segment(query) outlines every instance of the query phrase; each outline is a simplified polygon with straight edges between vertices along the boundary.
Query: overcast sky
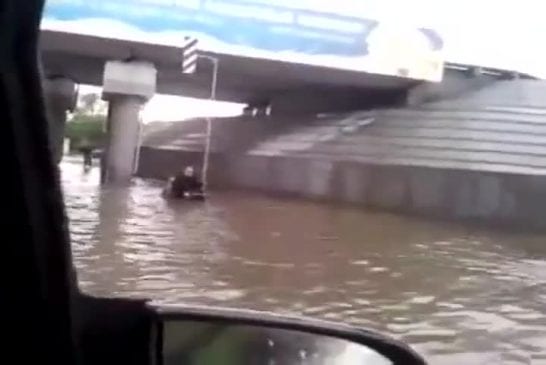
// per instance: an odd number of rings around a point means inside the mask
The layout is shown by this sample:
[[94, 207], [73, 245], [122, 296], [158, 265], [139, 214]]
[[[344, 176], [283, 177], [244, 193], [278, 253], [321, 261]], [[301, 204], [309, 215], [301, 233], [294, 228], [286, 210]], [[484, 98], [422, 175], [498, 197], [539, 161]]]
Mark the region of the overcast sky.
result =
[[446, 44], [446, 60], [472, 63], [475, 59], [486, 65], [513, 68], [546, 77], [546, 48], [544, 41], [546, 34], [546, 23], [544, 19], [546, 4], [543, 0], [479, 0], [475, 1], [465, 0], [411, 0], [406, 3], [422, 3], [431, 7], [431, 11], [421, 15], [412, 13], [418, 21], [421, 20], [439, 31], [444, 37]]

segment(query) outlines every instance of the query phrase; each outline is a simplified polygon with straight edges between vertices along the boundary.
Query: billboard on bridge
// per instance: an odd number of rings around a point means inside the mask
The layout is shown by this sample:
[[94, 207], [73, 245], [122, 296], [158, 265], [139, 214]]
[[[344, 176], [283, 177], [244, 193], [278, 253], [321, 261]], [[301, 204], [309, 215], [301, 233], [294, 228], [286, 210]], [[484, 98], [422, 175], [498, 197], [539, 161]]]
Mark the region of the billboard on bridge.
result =
[[42, 27], [45, 29], [172, 45], [180, 45], [184, 36], [198, 37], [202, 49], [206, 51], [349, 70], [399, 76], [432, 81], [440, 81], [443, 73], [443, 40], [434, 30], [367, 18], [365, 0], [131, 0], [47, 0]]

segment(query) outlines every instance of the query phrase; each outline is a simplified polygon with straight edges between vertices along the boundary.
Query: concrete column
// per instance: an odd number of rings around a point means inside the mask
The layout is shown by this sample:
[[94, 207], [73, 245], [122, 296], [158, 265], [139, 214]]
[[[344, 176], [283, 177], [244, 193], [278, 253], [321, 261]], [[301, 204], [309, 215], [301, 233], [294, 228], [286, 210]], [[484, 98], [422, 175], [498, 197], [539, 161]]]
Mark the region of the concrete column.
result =
[[135, 164], [135, 157], [137, 154], [140, 124], [140, 112], [144, 100], [140, 97], [127, 95], [118, 95], [110, 98], [109, 103], [108, 124], [107, 128], [108, 134], [103, 169], [103, 181], [114, 181], [127, 180], [132, 176]]
[[73, 111], [77, 100], [77, 91], [76, 84], [70, 79], [62, 77], [50, 77], [44, 79], [42, 83], [46, 102], [46, 108], [48, 116], [50, 147], [55, 163], [59, 163], [63, 155], [63, 145], [65, 132], [65, 128], [67, 116], [67, 111]]
[[110, 61], [105, 66], [103, 81], [103, 99], [109, 101], [107, 128], [107, 143], [101, 165], [101, 182], [122, 182], [130, 180], [135, 168], [140, 129], [140, 112], [143, 105], [155, 93], [156, 83], [156, 70], [153, 64], [146, 62], [134, 61], [130, 62]]

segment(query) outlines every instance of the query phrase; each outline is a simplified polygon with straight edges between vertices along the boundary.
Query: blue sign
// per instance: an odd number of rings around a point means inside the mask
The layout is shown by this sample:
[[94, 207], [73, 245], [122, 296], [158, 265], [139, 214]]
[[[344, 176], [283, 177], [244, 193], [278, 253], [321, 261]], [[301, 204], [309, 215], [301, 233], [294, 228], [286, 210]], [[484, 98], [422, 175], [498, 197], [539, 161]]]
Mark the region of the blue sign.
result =
[[[141, 32], [157, 35], [158, 41], [162, 35], [180, 33], [180, 41], [184, 35], [191, 35], [201, 40], [208, 51], [302, 63], [353, 70], [392, 74], [425, 79], [438, 79], [438, 71], [443, 68], [440, 55], [444, 44], [436, 32], [429, 29], [394, 29], [391, 25], [386, 29], [380, 21], [351, 13], [350, 7], [332, 6], [335, 1], [283, 0], [94, 0], [49, 0], [46, 4], [44, 26], [47, 30], [50, 24], [67, 24], [66, 31], [70, 32], [74, 22], [86, 20], [87, 24], [108, 20]], [[410, 68], [417, 68], [415, 57], [424, 62], [432, 62], [434, 70], [428, 70], [422, 75], [412, 75]], [[384, 61], [390, 57], [406, 57], [407, 53], [406, 67], [401, 60]], [[111, 36], [118, 38], [127, 38], [112, 31]], [[378, 58], [373, 54], [374, 50], [384, 53]], [[105, 29], [102, 25], [96, 27], [97, 33]], [[404, 55], [394, 48], [404, 47]]]

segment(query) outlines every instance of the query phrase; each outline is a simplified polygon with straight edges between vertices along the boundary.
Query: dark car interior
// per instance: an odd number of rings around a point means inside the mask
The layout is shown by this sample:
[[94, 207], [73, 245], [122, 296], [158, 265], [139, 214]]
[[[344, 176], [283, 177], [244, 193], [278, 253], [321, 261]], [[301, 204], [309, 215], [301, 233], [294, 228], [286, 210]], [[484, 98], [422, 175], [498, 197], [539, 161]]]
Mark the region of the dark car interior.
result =
[[138, 301], [90, 298], [79, 293], [69, 248], [67, 224], [59, 181], [59, 174], [49, 152], [45, 106], [41, 90], [37, 45], [43, 1], [25, 1], [5, 0], [0, 5], [0, 71], [0, 109], [2, 113], [2, 127], [5, 187], [7, 201], [4, 240], [8, 248], [4, 253], [2, 296], [6, 312], [2, 325], [8, 341], [4, 348], [4, 356], [13, 355], [17, 363], [45, 362], [94, 364], [99, 363], [147, 363], [148, 356], [149, 317], [144, 309], [144, 301]]

